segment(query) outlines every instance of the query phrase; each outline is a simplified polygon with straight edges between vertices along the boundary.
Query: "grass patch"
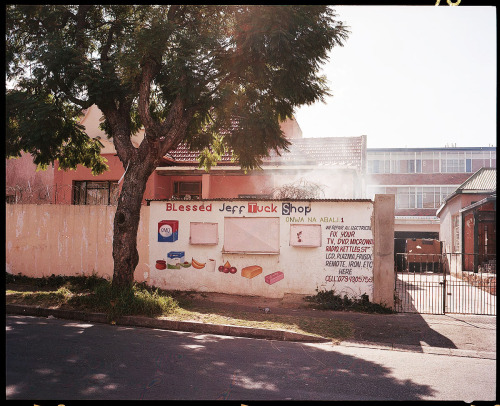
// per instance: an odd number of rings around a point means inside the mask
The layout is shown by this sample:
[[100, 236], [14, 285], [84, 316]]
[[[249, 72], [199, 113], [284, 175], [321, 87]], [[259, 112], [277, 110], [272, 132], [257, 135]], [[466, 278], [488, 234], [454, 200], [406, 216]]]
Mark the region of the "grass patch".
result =
[[342, 320], [319, 317], [305, 317], [277, 314], [270, 314], [240, 311], [207, 306], [190, 306], [186, 308], [179, 307], [175, 312], [168, 316], [168, 319], [187, 321], [193, 321], [216, 324], [227, 324], [241, 326], [269, 329], [284, 330], [326, 338], [331, 340], [337, 343], [343, 340], [353, 337], [354, 333], [352, 323]]
[[350, 298], [346, 295], [343, 296], [336, 294], [334, 290], [317, 290], [317, 294], [313, 296], [306, 296], [305, 299], [307, 302], [312, 303], [313, 307], [324, 310], [349, 311], [353, 311], [371, 313], [377, 313], [388, 314], [395, 312], [391, 309], [382, 305], [370, 302], [367, 294], [363, 294], [358, 298]]
[[267, 314], [259, 312], [250, 312], [232, 309], [228, 306], [223, 307], [207, 304], [197, 304], [193, 303], [194, 292], [174, 291], [167, 291], [148, 286], [144, 283], [135, 283], [130, 290], [113, 291], [110, 281], [95, 275], [70, 277], [62, 276], [53, 276], [42, 278], [30, 278], [20, 275], [14, 276], [6, 273], [7, 285], [6, 302], [52, 308], [65, 308], [95, 312], [106, 313], [110, 322], [124, 315], [139, 315], [149, 317], [160, 317], [173, 320], [192, 321], [216, 324], [225, 324], [250, 327], [283, 330], [323, 337], [338, 342], [353, 337], [354, 331], [351, 322], [323, 317], [306, 317], [278, 314]]
[[[106, 313], [111, 321], [122, 315], [141, 315], [151, 317], [169, 314], [177, 308], [177, 302], [170, 296], [161, 294], [158, 289], [154, 289], [143, 284], [135, 283], [131, 289], [116, 291], [112, 289], [111, 282], [94, 274], [87, 276], [58, 276], [52, 275], [48, 277], [32, 278], [21, 275], [13, 275], [6, 273], [7, 290], [6, 295], [6, 302], [10, 303], [48, 307], [62, 307]], [[9, 286], [13, 286], [16, 290], [9, 289]]]
[[29, 305], [34, 305], [44, 307], [59, 307], [65, 304], [72, 295], [70, 291], [66, 288], [62, 287], [55, 291], [41, 292], [35, 292], [31, 291], [23, 292], [7, 291], [8, 297], [7, 303], [11, 303]]
[[115, 290], [111, 287], [111, 282], [98, 285], [90, 294], [74, 296], [68, 303], [74, 306], [88, 310], [107, 313], [110, 320], [114, 320], [119, 317], [125, 315], [140, 315], [150, 317], [155, 317], [172, 313], [178, 306], [177, 301], [171, 297], [163, 295], [156, 289], [148, 287], [144, 284], [135, 283], [131, 289]]
[[56, 290], [62, 287], [66, 288], [72, 292], [79, 292], [93, 289], [100, 285], [107, 283], [107, 279], [100, 277], [94, 273], [88, 276], [84, 275], [76, 276], [57, 276], [53, 274], [47, 277], [33, 278], [22, 275], [23, 274], [13, 275], [6, 272], [6, 285], [14, 284], [18, 287], [22, 285], [22, 289], [28, 290]]

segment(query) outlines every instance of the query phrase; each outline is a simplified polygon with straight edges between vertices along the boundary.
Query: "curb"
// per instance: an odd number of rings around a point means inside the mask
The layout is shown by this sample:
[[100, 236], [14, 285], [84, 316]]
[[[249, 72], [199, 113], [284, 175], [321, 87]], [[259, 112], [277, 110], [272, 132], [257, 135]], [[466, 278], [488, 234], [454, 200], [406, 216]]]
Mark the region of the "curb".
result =
[[[121, 316], [116, 321], [116, 325], [130, 326], [162, 329], [200, 333], [243, 337], [283, 341], [289, 341], [315, 343], [325, 343], [332, 341], [325, 338], [282, 330], [277, 330], [229, 325], [212, 324], [197, 322], [157, 319], [141, 316]], [[77, 320], [96, 323], [109, 324], [106, 314], [102, 313], [91, 313], [73, 310], [51, 309], [22, 305], [6, 304], [6, 314], [13, 314], [43, 317], [47, 317], [51, 316], [62, 319]]]
[[[331, 340], [321, 337], [303, 334], [282, 330], [277, 330], [230, 325], [214, 324], [195, 322], [157, 319], [141, 316], [122, 316], [116, 320], [116, 325], [163, 329], [168, 330], [241, 337], [272, 340], [311, 343], [331, 343]], [[496, 352], [491, 352], [439, 347], [424, 346], [364, 341], [344, 340], [339, 344], [346, 347], [367, 348], [394, 351], [424, 353], [428, 354], [475, 358], [496, 360]], [[110, 324], [105, 313], [92, 313], [74, 310], [52, 309], [24, 305], [6, 304], [6, 314], [12, 314], [45, 317], [52, 316], [61, 319], [75, 320], [105, 324]]]
[[365, 341], [356, 341], [347, 340], [342, 341], [341, 345], [348, 347], [350, 347], [380, 349], [384, 350], [406, 352], [414, 352], [437, 355], [441, 355], [463, 357], [496, 360], [496, 352], [491, 352], [461, 349], [453, 348], [424, 346], [388, 343], [381, 343]]

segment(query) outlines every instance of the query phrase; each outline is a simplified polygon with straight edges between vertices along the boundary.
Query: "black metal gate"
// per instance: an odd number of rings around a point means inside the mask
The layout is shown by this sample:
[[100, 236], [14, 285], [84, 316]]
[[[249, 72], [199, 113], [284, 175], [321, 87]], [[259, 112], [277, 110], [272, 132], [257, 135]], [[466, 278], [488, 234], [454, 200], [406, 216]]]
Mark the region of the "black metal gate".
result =
[[490, 315], [496, 315], [496, 255], [460, 254], [444, 254], [436, 256], [435, 254], [412, 254], [410, 258], [405, 254], [396, 254], [395, 301], [395, 310], [399, 312], [438, 314], [452, 313]]

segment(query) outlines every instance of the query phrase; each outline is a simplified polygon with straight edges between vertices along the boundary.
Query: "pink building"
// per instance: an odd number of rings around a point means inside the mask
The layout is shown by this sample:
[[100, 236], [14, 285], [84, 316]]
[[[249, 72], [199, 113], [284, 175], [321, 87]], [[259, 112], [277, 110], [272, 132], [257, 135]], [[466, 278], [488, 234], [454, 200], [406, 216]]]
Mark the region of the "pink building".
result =
[[[245, 172], [241, 170], [238, 164], [231, 162], [231, 154], [226, 154], [219, 163], [208, 172], [198, 168], [197, 152], [189, 151], [184, 144], [168, 153], [148, 181], [143, 201], [154, 199], [202, 199], [250, 197], [267, 198], [272, 197], [274, 191], [284, 185], [305, 181], [317, 183], [324, 193], [316, 198], [352, 199], [365, 197], [366, 146], [366, 136], [353, 137], [303, 138], [300, 128], [295, 120], [287, 120], [280, 125], [286, 136], [292, 143], [290, 150], [279, 155], [274, 153], [263, 161], [262, 169]], [[93, 105], [85, 114], [81, 121], [90, 137], [99, 139], [103, 146], [101, 153], [108, 161], [109, 171], [94, 177], [90, 170], [81, 166], [71, 171], [60, 171], [57, 164], [43, 172], [35, 172], [35, 167], [27, 155], [20, 160], [7, 160], [7, 200], [14, 202], [24, 199], [30, 203], [83, 204], [116, 204], [122, 176], [124, 169], [116, 154], [113, 144], [99, 128], [102, 113]], [[28, 200], [26, 194], [15, 193], [15, 187], [24, 191], [35, 187], [36, 191]], [[143, 131], [133, 137], [132, 142], [138, 147], [143, 137]], [[38, 199], [39, 192], [45, 190], [46, 200]]]
[[461, 268], [465, 271], [478, 271], [479, 266], [492, 266], [491, 261], [496, 261], [496, 168], [482, 168], [472, 175], [449, 196], [445, 200], [437, 213], [440, 220], [440, 235], [444, 245], [444, 252], [452, 254], [462, 254], [462, 261]]

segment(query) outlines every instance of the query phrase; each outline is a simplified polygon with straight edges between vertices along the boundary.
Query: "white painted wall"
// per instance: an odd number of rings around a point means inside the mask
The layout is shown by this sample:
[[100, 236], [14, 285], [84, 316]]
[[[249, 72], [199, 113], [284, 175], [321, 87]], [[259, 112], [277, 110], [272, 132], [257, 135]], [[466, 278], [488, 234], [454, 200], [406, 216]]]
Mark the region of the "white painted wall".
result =
[[[150, 201], [149, 260], [150, 267], [149, 284], [165, 289], [205, 291], [269, 297], [283, 297], [284, 293], [315, 294], [317, 289], [334, 289], [338, 293], [356, 297], [366, 292], [372, 301], [373, 293], [373, 233], [371, 227], [374, 204], [370, 201], [302, 201], [296, 202], [231, 200], [225, 201], [206, 200], [202, 201]], [[228, 237], [224, 234], [226, 217], [247, 218], [277, 218], [279, 226], [279, 253], [226, 253], [224, 249]], [[196, 223], [204, 222], [217, 224], [217, 238], [212, 240], [215, 244], [206, 245], [190, 243], [191, 222]], [[158, 223], [165, 220], [178, 220], [178, 240], [171, 242], [158, 242]], [[259, 229], [247, 225], [236, 238], [245, 238], [252, 235], [264, 241], [257, 244], [263, 251], [272, 241], [270, 229]], [[187, 266], [176, 269], [156, 269], [157, 260], [168, 262], [168, 252], [183, 252]], [[250, 279], [242, 276], [241, 269], [254, 265], [262, 267], [262, 273]], [[266, 283], [265, 276], [279, 271], [283, 273], [284, 278], [272, 284]], [[238, 270], [235, 274], [219, 272], [217, 268], [227, 262]], [[205, 265], [196, 269], [196, 262]], [[271, 222], [267, 222], [267, 226], [271, 227]], [[319, 237], [315, 230], [320, 230]]]

